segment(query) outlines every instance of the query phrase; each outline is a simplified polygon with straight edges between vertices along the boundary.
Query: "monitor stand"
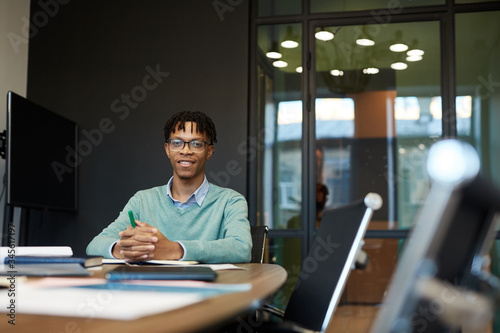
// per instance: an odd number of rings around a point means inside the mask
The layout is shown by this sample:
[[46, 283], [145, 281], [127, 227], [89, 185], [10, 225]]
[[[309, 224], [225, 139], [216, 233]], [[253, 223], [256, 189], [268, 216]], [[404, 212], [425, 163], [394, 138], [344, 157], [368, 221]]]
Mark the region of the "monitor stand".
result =
[[27, 245], [28, 241], [29, 219], [29, 208], [18, 207], [14, 207], [10, 205], [5, 204], [4, 209], [4, 219], [3, 221], [1, 245], [4, 246], [23, 246]]

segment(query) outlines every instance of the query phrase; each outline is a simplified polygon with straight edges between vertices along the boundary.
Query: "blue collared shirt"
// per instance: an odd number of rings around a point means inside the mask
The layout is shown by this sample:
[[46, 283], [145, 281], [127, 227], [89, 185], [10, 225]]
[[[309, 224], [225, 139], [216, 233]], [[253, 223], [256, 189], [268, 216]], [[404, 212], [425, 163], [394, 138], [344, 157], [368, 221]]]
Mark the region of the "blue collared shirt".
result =
[[206, 176], [204, 176], [204, 181], [196, 191], [183, 203], [173, 198], [171, 191], [173, 181], [173, 177], [171, 177], [167, 184], [167, 195], [172, 201], [175, 207], [182, 209], [189, 207], [195, 204], [198, 204], [198, 206], [201, 206], [208, 192], [209, 188], [209, 184], [207, 180]]
[[[196, 191], [183, 203], [178, 200], [174, 199], [171, 192], [171, 189], [173, 181], [173, 175], [167, 184], [167, 195], [172, 201], [172, 202], [176, 208], [184, 209], [196, 204], [201, 207], [202, 203], [206, 196], [208, 192], [209, 186], [206, 176], [204, 176], [204, 181]], [[180, 242], [178, 242], [181, 246], [183, 248], [184, 254], [180, 260], [184, 259], [186, 252], [185, 246]]]

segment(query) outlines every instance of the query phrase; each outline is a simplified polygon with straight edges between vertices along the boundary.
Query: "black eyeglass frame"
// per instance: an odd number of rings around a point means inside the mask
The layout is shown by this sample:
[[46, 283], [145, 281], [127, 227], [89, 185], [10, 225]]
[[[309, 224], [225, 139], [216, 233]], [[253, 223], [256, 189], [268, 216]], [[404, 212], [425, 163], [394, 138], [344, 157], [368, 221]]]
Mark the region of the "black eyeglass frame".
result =
[[[200, 153], [204, 152], [206, 145], [212, 145], [214, 144], [205, 141], [199, 140], [195, 140], [189, 141], [187, 142], [181, 139], [167, 139], [166, 143], [170, 144], [169, 145], [169, 149], [173, 151], [182, 151], [185, 147], [185, 146], [187, 143], [189, 148], [192, 152], [196, 153]], [[198, 143], [204, 143], [203, 149], [201, 151], [197, 151], [193, 150], [192, 146], [191, 146], [193, 142]], [[179, 150], [173, 149], [172, 150], [172, 146], [171, 142], [174, 141], [179, 141], [183, 143], [183, 144], [182, 148], [178, 149]]]

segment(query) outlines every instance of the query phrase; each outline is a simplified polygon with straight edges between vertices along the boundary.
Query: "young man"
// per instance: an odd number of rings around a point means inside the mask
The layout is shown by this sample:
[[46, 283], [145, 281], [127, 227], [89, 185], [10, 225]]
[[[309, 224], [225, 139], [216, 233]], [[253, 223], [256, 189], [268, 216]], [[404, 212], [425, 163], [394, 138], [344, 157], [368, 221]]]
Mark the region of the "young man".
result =
[[[167, 121], [164, 129], [166, 153], [173, 167], [173, 176], [166, 185], [137, 192], [128, 202], [115, 221], [94, 238], [87, 247], [87, 255], [101, 255], [107, 258], [119, 258], [132, 261], [156, 259], [183, 260], [192, 260], [208, 263], [227, 263], [250, 262], [252, 243], [248, 219], [248, 208], [245, 198], [233, 190], [219, 187], [207, 181], [204, 170], [206, 161], [210, 159], [214, 152], [214, 144], [216, 140], [216, 129], [211, 119], [202, 112], [178, 112]], [[136, 227], [131, 226], [128, 213], [130, 210], [134, 212]]]

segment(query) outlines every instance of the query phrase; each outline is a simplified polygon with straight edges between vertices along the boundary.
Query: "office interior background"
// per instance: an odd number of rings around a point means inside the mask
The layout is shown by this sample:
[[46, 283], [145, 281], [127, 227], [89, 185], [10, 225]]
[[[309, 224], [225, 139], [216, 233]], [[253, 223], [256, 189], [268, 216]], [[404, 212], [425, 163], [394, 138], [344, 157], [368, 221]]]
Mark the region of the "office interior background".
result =
[[[72, 1], [52, 0], [31, 1], [3, 0], [0, 4], [0, 78], [2, 114], [0, 124], [5, 128], [5, 95], [10, 89], [79, 124], [80, 142], [90, 141], [84, 133], [99, 132], [101, 122], [107, 118], [114, 128], [93, 144], [82, 146], [78, 168], [78, 209], [76, 213], [29, 210], [27, 243], [34, 245], [71, 245], [76, 253], [83, 253], [88, 242], [116, 217], [129, 198], [138, 190], [166, 183], [172, 171], [163, 149], [163, 124], [170, 115], [183, 109], [208, 112], [216, 124], [219, 137], [214, 158], [207, 165], [207, 177], [213, 183], [232, 188], [245, 195], [249, 203], [249, 218], [252, 225], [269, 225], [266, 260], [286, 267], [290, 277], [275, 301], [283, 306], [297, 279], [301, 261], [311, 243], [322, 210], [342, 205], [375, 191], [383, 196], [385, 206], [374, 215], [363, 248], [371, 259], [366, 269], [353, 271], [342, 299], [349, 304], [378, 304], [382, 299], [415, 216], [425, 200], [430, 185], [425, 170], [425, 159], [430, 145], [443, 138], [458, 138], [473, 145], [479, 153], [483, 175], [500, 186], [500, 62], [500, 1], [432, 0], [419, 1], [239, 0]], [[491, 252], [491, 271], [500, 276], [497, 241]], [[154, 71], [157, 85], [143, 80]], [[32, 148], [43, 149], [43, 137]], [[393, 44], [401, 44], [402, 50], [390, 50]]]

